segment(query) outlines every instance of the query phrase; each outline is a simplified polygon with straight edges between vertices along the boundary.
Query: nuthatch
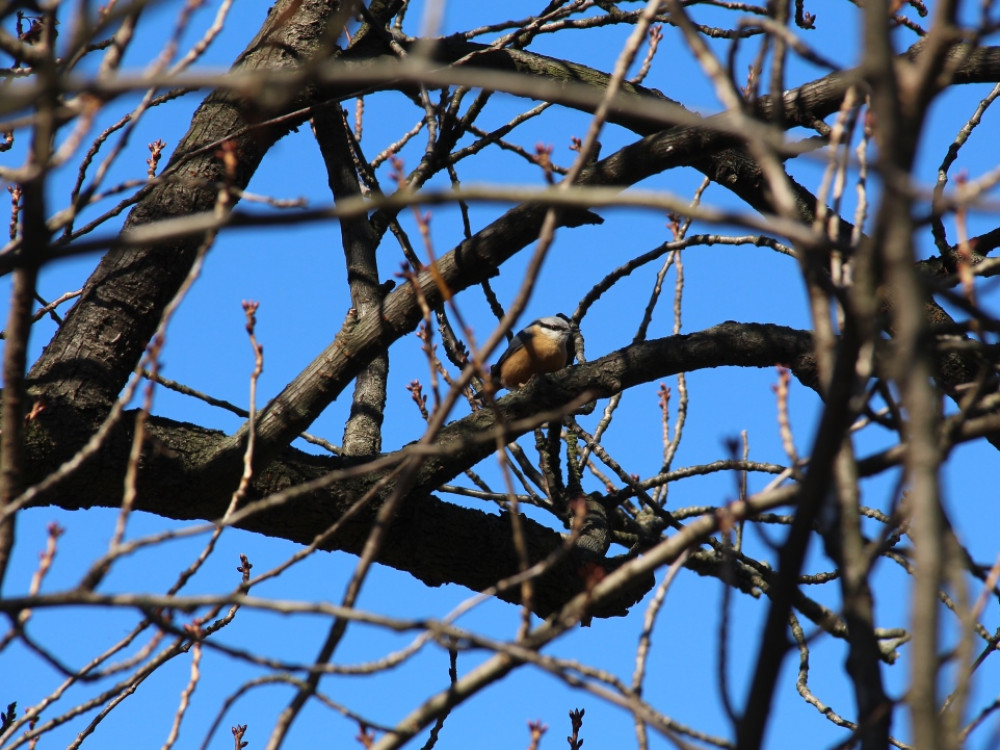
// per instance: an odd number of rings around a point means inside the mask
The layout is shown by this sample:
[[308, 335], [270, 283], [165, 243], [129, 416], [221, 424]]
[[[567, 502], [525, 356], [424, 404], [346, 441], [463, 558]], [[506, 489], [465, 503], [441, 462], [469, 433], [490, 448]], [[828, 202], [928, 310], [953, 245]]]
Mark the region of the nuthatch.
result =
[[570, 320], [565, 314], [537, 319], [513, 337], [511, 343], [490, 371], [494, 381], [509, 389], [521, 388], [536, 374], [555, 372], [563, 368], [572, 360], [571, 339], [572, 330]]

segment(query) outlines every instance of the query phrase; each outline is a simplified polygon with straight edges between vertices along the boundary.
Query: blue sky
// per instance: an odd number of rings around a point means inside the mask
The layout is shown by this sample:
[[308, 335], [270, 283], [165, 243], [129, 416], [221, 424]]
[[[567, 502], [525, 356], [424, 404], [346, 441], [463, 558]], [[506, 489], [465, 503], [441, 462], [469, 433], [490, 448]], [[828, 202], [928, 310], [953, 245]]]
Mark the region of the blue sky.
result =
[[[332, 339], [351, 303], [343, 279], [339, 226], [332, 222], [271, 230], [253, 229], [223, 233], [168, 333], [163, 375], [244, 406], [253, 357], [243, 332], [242, 299], [260, 301], [257, 334], [266, 355], [258, 403], [273, 397]], [[645, 697], [670, 716], [707, 733], [731, 736], [716, 690], [718, 621], [722, 584], [685, 571], [675, 580], [656, 626]], [[446, 724], [437, 748], [528, 746], [527, 720], [539, 719], [551, 727], [542, 747], [558, 747], [569, 732], [568, 710], [586, 708], [582, 735], [589, 747], [629, 746], [634, 736], [629, 714], [526, 666], [455, 711]], [[765, 248], [712, 246], [685, 252], [684, 331], [690, 333], [729, 319], [809, 327], [804, 290], [795, 261]], [[726, 457], [725, 441], [749, 430], [752, 460], [785, 461], [776, 425], [773, 370], [741, 372], [731, 369], [689, 374], [690, 414], [675, 468]], [[664, 216], [632, 209], [603, 210], [605, 225], [559, 232], [522, 321], [574, 308], [590, 287], [625, 259], [668, 240]], [[44, 507], [20, 514], [15, 558], [3, 589], [9, 595], [25, 592], [52, 520], [67, 529], [44, 590], [70, 588], [111, 537], [115, 511], [69, 512]], [[331, 677], [321, 684], [326, 695], [375, 720], [391, 725], [447, 682], [448, 654], [433, 643], [403, 666], [376, 677]], [[945, 473], [945, 503], [952, 521], [976, 560], [990, 564], [996, 556], [994, 449], [960, 446]], [[148, 679], [101, 724], [91, 741], [97, 747], [156, 746], [164, 741], [190, 668], [190, 656], [180, 656]], [[130, 612], [52, 610], [35, 612], [28, 632], [77, 667], [125, 634], [135, 620]], [[330, 204], [318, 149], [306, 125], [272, 149], [248, 189], [281, 198], [306, 197], [312, 207]], [[286, 617], [243, 610], [218, 641], [300, 663], [312, 660], [326, 634], [327, 622], [317, 617]], [[604, 444], [631, 471], [646, 477], [656, 472], [661, 454], [655, 382], [628, 392]], [[359, 607], [402, 618], [439, 617], [473, 594], [457, 586], [429, 588], [398, 571], [376, 566], [361, 596]], [[635, 274], [596, 304], [581, 326], [592, 360], [631, 342], [659, 264]], [[628, 619], [600, 621], [564, 636], [546, 652], [590, 664], [631, 679], [643, 604]], [[795, 693], [796, 653], [786, 659], [766, 747], [830, 747], [845, 736]], [[178, 747], [197, 747], [227, 695], [266, 670], [208, 651]], [[187, 593], [215, 593], [235, 587], [239, 553], [248, 554], [257, 572], [270, 569], [298, 550], [290, 543], [230, 529]], [[391, 450], [419, 437], [423, 425], [404, 386], [415, 378], [427, 383], [427, 366], [414, 335], [392, 347], [384, 449]], [[342, 553], [319, 553], [253, 592], [281, 599], [339, 601], [357, 559]], [[160, 592], [201, 549], [204, 535], [138, 553], [115, 566], [101, 590]], [[720, 110], [712, 88], [671, 28], [646, 82], [701, 113]], [[173, 149], [202, 93], [155, 110], [140, 124], [126, 153], [109, 175], [107, 185], [144, 174], [145, 144], [160, 137]], [[767, 602], [733, 595], [728, 686], [737, 707], [743, 705]], [[991, 87], [978, 85], [949, 94], [934, 108], [917, 175], [928, 188], [947, 144]], [[263, 747], [275, 717], [292, 695], [287, 685], [251, 689], [226, 714], [211, 747], [230, 746], [229, 726], [248, 723], [251, 748]], [[630, 27], [539, 37], [532, 49], [609, 71]], [[22, 712], [61, 682], [57, 674], [17, 644], [0, 653], [0, 674], [7, 676], [0, 703], [16, 699]], [[853, 719], [853, 697], [843, 673], [844, 643], [819, 635], [812, 644], [812, 677], [818, 698]], [[844, 2], [834, 12], [817, 7], [819, 29], [806, 39], [846, 67], [858, 61], [856, 9]], [[373, 154], [417, 121], [418, 113], [397, 93], [368, 101], [363, 146]], [[285, 747], [325, 742], [349, 748], [358, 729], [354, 723], [313, 702], [296, 721]], [[521, 145], [552, 144], [558, 163], [570, 162], [569, 137], [585, 135], [588, 116], [553, 110], [512, 137]], [[458, 172], [464, 183], [540, 184], [540, 173], [494, 148]], [[405, 646], [414, 637], [353, 625], [337, 653], [338, 664], [358, 664]], [[262, 22], [264, 5], [240, 6], [203, 63], [216, 69], [226, 67]], [[905, 627], [908, 580], [885, 559], [875, 570], [879, 626]], [[239, 418], [158, 388], [154, 413], [232, 432]], [[500, 5], [449, 3], [444, 31], [535, 13], [542, 4], [515, 1]], [[735, 497], [734, 476], [718, 474], [677, 484], [670, 492], [671, 509], [724, 502]], [[995, 112], [990, 112], [953, 169], [974, 178], [996, 166]], [[520, 615], [512, 606], [490, 600], [459, 620], [460, 625], [496, 638], [513, 638]], [[48, 299], [80, 286], [96, 260], [88, 256], [53, 264], [42, 271], [39, 292]], [[793, 423], [800, 454], [807, 453], [821, 405], [814, 394], [795, 383], [792, 388]], [[143, 54], [169, 33], [178, 5], [168, 2], [153, 10], [127, 63], [142, 68]], [[457, 208], [434, 207], [430, 226], [437, 255], [450, 250], [463, 236]], [[458, 300], [481, 342], [493, 324], [484, 296], [472, 289]], [[702, 177], [690, 169], [653, 177], [641, 186], [690, 196]], [[493, 285], [503, 304], [513, 300], [531, 248], [506, 264]], [[347, 405], [342, 397], [309, 430], [339, 444]], [[886, 510], [898, 477], [892, 474], [864, 484], [864, 503]], [[481, 124], [494, 127], [532, 103], [497, 95]], [[181, 525], [138, 514], [129, 521], [130, 539]], [[987, 702], [998, 675], [989, 659], [977, 679], [973, 706]], [[883, 671], [891, 693], [899, 698], [908, 678], [904, 645], [900, 663]], [[667, 290], [648, 333], [652, 337], [669, 335], [673, 326]], [[52, 180], [52, 209], [61, 208], [76, 167], [62, 169]], [[601, 136], [604, 155], [635, 139], [634, 135], [609, 125]], [[378, 257], [383, 280], [398, 270], [401, 255], [386, 241]], [[818, 161], [792, 168], [802, 182], [815, 191], [823, 165]], [[793, 86], [823, 75], [812, 65], [792, 64], [788, 77]], [[472, 209], [474, 231], [507, 208], [481, 204]], [[875, 434], [857, 438], [861, 457], [884, 446], [886, 437]], [[51, 746], [70, 741], [90, 717], [54, 732]], [[704, 196], [711, 205], [738, 205], [723, 189], [713, 185]], [[54, 330], [45, 320], [32, 333], [35, 357]], [[458, 657], [463, 674], [489, 654], [471, 651]], [[412, 169], [424, 142], [422, 133], [401, 156]], [[729, 14], [695, 7], [691, 13], [705, 24]], [[814, 548], [806, 572], [827, 570], [830, 564]], [[972, 234], [992, 228], [991, 215], [972, 216]], [[211, 20], [212, 7], [196, 13], [194, 39]], [[418, 33], [421, 5], [415, 2], [407, 20], [409, 33]], [[828, 585], [815, 596], [836, 610], [836, 590]], [[90, 686], [69, 691], [59, 707], [90, 694]], [[16, 165], [23, 156], [23, 138], [2, 163]], [[753, 41], [743, 43], [740, 70], [757, 50]], [[996, 626], [997, 607], [992, 603], [983, 618], [988, 630]], [[905, 712], [899, 712], [893, 731], [906, 738]], [[476, 469], [495, 480], [495, 458]], [[981, 301], [995, 312], [998, 299], [995, 289]], [[989, 728], [970, 747], [987, 747]], [[762, 553], [762, 540], [750, 533], [748, 543]], [[900, 32], [899, 48], [912, 43], [913, 35]], [[761, 488], [769, 478], [753, 477], [750, 490]], [[405, 212], [401, 219], [416, 239], [412, 219]], [[550, 524], [546, 515], [527, 509], [534, 519]], [[669, 746], [651, 733], [651, 748]], [[932, 252], [928, 232], [919, 251]], [[378, 176], [387, 185], [389, 168], [383, 165]], [[724, 230], [696, 224], [692, 232]], [[0, 279], [4, 300], [9, 280]]]

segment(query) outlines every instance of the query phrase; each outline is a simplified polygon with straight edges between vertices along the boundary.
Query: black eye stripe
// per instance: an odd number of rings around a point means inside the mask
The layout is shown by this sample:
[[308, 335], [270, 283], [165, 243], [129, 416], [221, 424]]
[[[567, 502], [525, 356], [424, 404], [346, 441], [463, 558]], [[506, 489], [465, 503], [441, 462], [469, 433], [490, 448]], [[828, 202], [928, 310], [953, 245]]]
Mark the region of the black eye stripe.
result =
[[561, 326], [541, 321], [536, 321], [535, 325], [550, 330], [560, 332], [569, 332], [569, 325], [563, 325]]

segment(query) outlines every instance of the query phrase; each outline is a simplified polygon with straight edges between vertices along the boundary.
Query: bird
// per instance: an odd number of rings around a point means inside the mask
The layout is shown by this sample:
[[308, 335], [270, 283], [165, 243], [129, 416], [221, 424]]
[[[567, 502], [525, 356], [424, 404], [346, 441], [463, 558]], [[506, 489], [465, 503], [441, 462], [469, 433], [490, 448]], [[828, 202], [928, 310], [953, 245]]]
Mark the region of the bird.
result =
[[572, 328], [570, 318], [564, 314], [560, 313], [554, 316], [538, 318], [514, 336], [509, 346], [491, 369], [491, 375], [495, 383], [512, 390], [523, 387], [537, 374], [556, 372], [572, 361]]

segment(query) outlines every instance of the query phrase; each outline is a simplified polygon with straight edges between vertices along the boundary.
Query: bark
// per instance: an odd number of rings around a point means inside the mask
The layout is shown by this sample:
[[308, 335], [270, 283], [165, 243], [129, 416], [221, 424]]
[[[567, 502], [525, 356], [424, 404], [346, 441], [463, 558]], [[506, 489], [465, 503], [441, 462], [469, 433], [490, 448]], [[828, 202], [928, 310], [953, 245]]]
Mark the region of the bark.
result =
[[[54, 406], [58, 403], [71, 404], [74, 409], [105, 411], [123, 387], [159, 323], [161, 313], [187, 275], [203, 237], [191, 236], [168, 243], [109, 252], [104, 256], [48, 348], [31, 370], [32, 392]], [[243, 189], [268, 150], [291, 126], [287, 123], [256, 125], [274, 114], [231, 92], [221, 91], [211, 94], [196, 111], [190, 129], [176, 149], [165, 171], [183, 179], [164, 183], [148, 190], [126, 220], [125, 231], [148, 223], [213, 210], [218, 184], [227, 183]], [[235, 71], [278, 70], [304, 64], [320, 47], [328, 19], [337, 5], [323, 0], [284, 0], [272, 8], [263, 27], [233, 66]], [[234, 171], [228, 172], [216, 148], [210, 145], [227, 141], [236, 155]], [[309, 88], [303, 88], [288, 106], [299, 108], [312, 98]]]
[[[790, 365], [805, 378], [811, 378], [811, 334], [777, 326], [729, 323], [695, 334], [655, 340], [631, 346], [542, 381], [498, 402], [498, 413], [482, 409], [445, 427], [436, 443], [437, 453], [424, 460], [412, 488], [394, 521], [379, 561], [407, 572], [427, 584], [457, 583], [478, 592], [519, 570], [508, 518], [444, 503], [432, 494], [435, 488], [495, 451], [495, 430], [503, 426], [509, 440], [532, 429], [525, 421], [580, 399], [608, 396], [625, 388], [680, 372], [710, 367]], [[228, 438], [222, 433], [160, 418], [151, 418], [147, 426], [150, 436], [141, 464], [136, 508], [169, 518], [213, 520], [222, 516], [239, 476], [222, 477], [205, 472], [206, 461]], [[305, 544], [341, 520], [356, 500], [381, 481], [408, 449], [404, 448], [386, 459], [384, 468], [345, 478], [240, 521], [240, 528]], [[133, 419], [126, 418], [95, 457], [35, 501], [35, 505], [55, 505], [67, 509], [118, 506], [130, 445]], [[50, 474], [89, 437], [90, 427], [71, 420], [78, 412], [48, 409], [29, 424], [29, 479], [35, 483]], [[252, 501], [320, 478], [345, 467], [339, 459], [315, 457], [288, 448], [255, 479]], [[592, 559], [577, 549], [535, 585], [534, 612], [545, 617], [585, 588], [579, 567]], [[371, 501], [320, 546], [325, 549], [360, 553], [381, 500], [392, 492], [392, 483], [381, 486]], [[550, 556], [564, 545], [562, 534], [522, 517], [532, 563]], [[654, 583], [650, 576], [636, 583], [594, 616], [622, 615]], [[500, 597], [517, 602], [521, 588], [515, 587]], [[624, 560], [619, 557], [602, 561], [609, 572]]]

